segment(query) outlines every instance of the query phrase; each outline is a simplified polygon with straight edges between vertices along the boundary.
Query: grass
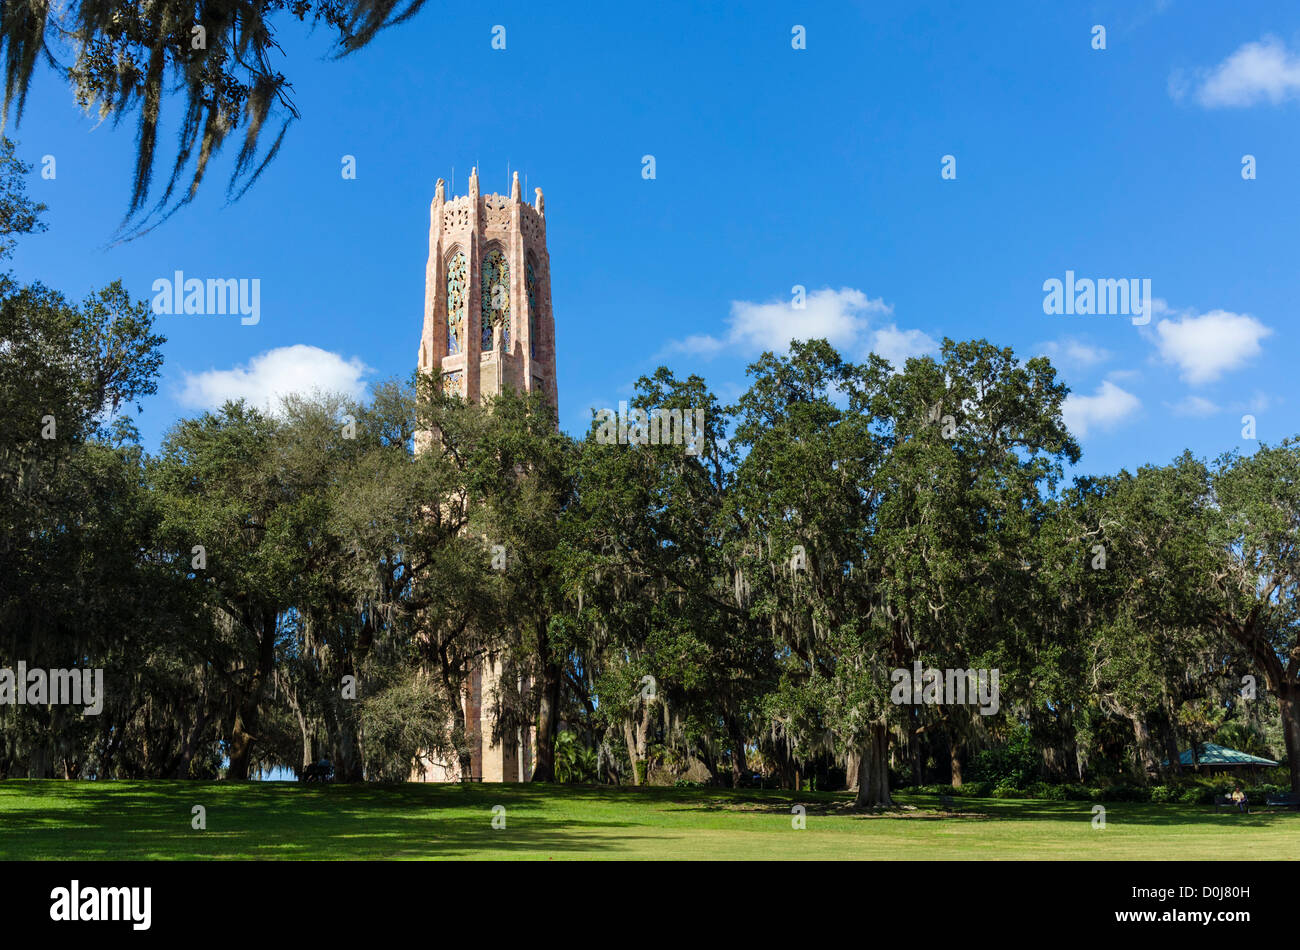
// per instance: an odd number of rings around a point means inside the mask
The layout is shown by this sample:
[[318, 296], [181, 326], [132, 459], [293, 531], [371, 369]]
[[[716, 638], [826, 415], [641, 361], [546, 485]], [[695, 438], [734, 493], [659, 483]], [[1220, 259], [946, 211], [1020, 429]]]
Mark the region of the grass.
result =
[[[1300, 812], [1257, 812], [1247, 815], [1200, 806], [1107, 803], [1105, 830], [1093, 829], [1091, 803], [957, 798], [958, 815], [946, 815], [932, 796], [898, 796], [903, 807], [879, 815], [852, 811], [847, 794], [776, 791], [507, 785], [300, 786], [288, 783], [239, 784], [160, 781], [80, 782], [11, 780], [0, 783], [0, 859], [360, 859], [856, 859], [879, 860], [960, 859], [1276, 859], [1300, 856]], [[806, 806], [806, 830], [793, 830], [791, 808], [797, 803]], [[206, 808], [206, 830], [191, 829], [195, 804]], [[505, 806], [506, 828], [492, 828], [493, 806]]]

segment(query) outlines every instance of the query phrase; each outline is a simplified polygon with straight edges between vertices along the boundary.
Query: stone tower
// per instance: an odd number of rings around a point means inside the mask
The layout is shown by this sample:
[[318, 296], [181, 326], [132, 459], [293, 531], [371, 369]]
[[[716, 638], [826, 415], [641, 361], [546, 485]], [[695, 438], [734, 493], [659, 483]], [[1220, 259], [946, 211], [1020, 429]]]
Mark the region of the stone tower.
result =
[[[555, 342], [542, 189], [536, 189], [532, 206], [521, 202], [519, 176], [514, 174], [510, 196], [481, 195], [476, 168], [470, 175], [468, 196], [446, 197], [444, 180], [438, 179], [432, 204], [423, 325], [418, 357], [420, 373], [441, 371], [444, 388], [474, 403], [508, 388], [541, 393], [556, 408]], [[504, 671], [500, 657], [489, 657], [470, 672], [462, 699], [471, 751], [471, 775], [461, 776], [458, 762], [435, 763], [413, 774], [413, 779], [428, 781], [528, 781], [534, 766], [535, 730], [529, 727], [493, 743], [492, 701]], [[417, 436], [417, 452], [423, 440]]]
[[444, 181], [439, 178], [431, 208], [430, 250], [426, 271], [425, 308], [418, 363], [421, 373], [441, 370], [445, 387], [474, 402], [509, 388], [542, 393], [556, 408], [555, 343], [542, 189], [536, 189], [533, 205], [521, 202], [518, 172], [514, 175], [510, 196], [481, 195], [476, 168], [470, 175], [468, 196], [446, 198]]

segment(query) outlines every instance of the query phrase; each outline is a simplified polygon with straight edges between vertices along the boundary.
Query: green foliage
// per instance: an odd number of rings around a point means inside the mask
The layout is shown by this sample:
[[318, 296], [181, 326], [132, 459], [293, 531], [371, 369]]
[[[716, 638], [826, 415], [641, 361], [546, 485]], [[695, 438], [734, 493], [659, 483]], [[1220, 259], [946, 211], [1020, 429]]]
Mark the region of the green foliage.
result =
[[1162, 785], [1157, 785], [1150, 788], [1150, 801], [1155, 804], [1166, 804], [1176, 802], [1182, 794], [1182, 790], [1176, 786]]
[[597, 754], [595, 750], [583, 745], [573, 731], [565, 730], [557, 734], [555, 742], [555, 778], [558, 783], [591, 783], [597, 780]]
[[[156, 550], [157, 501], [147, 492], [144, 462], [130, 422], [115, 418], [120, 409], [156, 391], [163, 338], [152, 332], [152, 316], [145, 302], [132, 301], [118, 282], [91, 294], [80, 305], [39, 284], [19, 287], [9, 277], [0, 277], [0, 498], [0, 656], [8, 666], [20, 658], [32, 668], [105, 669], [105, 709], [96, 718], [64, 705], [0, 706], [0, 776], [51, 774], [57, 763], [67, 777], [97, 775], [119, 752], [129, 768], [185, 769], [169, 741], [204, 721], [197, 702], [179, 703], [178, 681], [200, 679], [186, 635], [193, 630], [192, 603], [159, 561]], [[6, 139], [0, 152], [0, 253], [8, 254], [15, 236], [38, 230], [40, 206], [27, 201], [21, 176], [27, 171]], [[139, 745], [147, 731], [162, 740], [158, 746]], [[196, 757], [203, 752], [202, 730], [189, 749]], [[136, 697], [148, 689], [148, 703]]]
[[1005, 745], [978, 751], [973, 759], [971, 770], [974, 778], [998, 784], [1007, 783], [1015, 787], [1026, 787], [1035, 781], [1041, 769], [1042, 753], [1033, 741], [1027, 728], [1018, 727]]
[[1027, 790], [1027, 797], [1056, 801], [1063, 801], [1067, 799], [1065, 787], [1059, 785], [1038, 781], [1030, 785]]
[[18, 236], [31, 234], [46, 230], [46, 226], [39, 217], [48, 208], [42, 203], [34, 202], [27, 196], [25, 177], [32, 167], [18, 159], [15, 153], [15, 143], [6, 137], [0, 137], [0, 260], [9, 257], [16, 245]]

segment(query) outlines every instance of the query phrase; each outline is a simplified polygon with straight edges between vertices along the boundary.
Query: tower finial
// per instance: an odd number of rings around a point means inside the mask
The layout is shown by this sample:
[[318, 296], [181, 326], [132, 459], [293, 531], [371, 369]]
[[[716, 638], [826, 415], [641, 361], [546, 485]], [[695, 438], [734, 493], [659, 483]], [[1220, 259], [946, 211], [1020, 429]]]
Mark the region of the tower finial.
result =
[[445, 199], [445, 189], [446, 183], [444, 179], [438, 177], [436, 184], [435, 193], [437, 202], [442, 203]]
[[469, 194], [473, 197], [477, 198], [479, 194], [479, 182], [477, 172], [477, 166], [473, 166], [471, 172], [469, 182]]
[[538, 214], [544, 215], [544, 202], [542, 189], [538, 186], [535, 190], [535, 198], [534, 207]]
[[520, 201], [520, 188], [519, 175], [516, 170], [513, 174], [511, 197], [513, 201], [517, 202]]

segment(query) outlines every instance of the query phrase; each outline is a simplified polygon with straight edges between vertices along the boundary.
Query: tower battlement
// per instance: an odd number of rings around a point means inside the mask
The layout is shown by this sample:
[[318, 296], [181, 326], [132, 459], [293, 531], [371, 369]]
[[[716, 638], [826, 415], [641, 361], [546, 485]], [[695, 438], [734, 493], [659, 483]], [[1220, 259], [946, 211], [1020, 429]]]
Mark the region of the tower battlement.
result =
[[425, 312], [418, 361], [420, 372], [442, 371], [445, 388], [472, 402], [498, 393], [506, 387], [543, 394], [555, 408], [558, 398], [555, 377], [555, 342], [542, 189], [537, 187], [532, 205], [522, 202], [518, 173], [513, 176], [511, 195], [480, 194], [477, 170], [471, 172], [467, 195], [447, 197], [445, 180], [439, 178], [430, 210], [430, 251], [426, 269]]

